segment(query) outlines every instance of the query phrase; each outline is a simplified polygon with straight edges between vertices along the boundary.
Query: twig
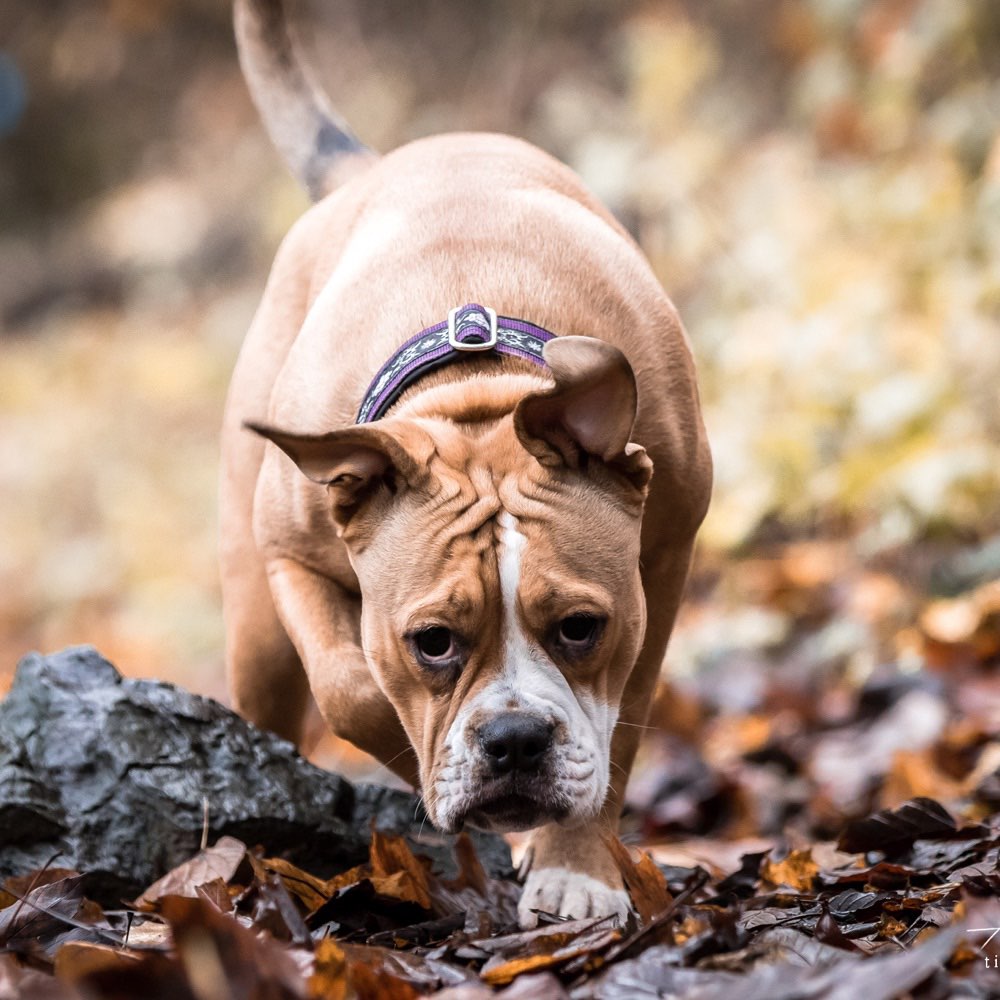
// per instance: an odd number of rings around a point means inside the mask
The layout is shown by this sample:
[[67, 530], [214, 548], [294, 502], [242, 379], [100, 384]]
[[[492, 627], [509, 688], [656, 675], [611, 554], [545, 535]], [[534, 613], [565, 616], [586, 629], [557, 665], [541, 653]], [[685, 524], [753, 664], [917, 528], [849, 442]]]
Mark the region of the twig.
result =
[[209, 800], [207, 796], [202, 796], [203, 816], [203, 822], [200, 845], [200, 850], [205, 851], [208, 845], [209, 823]]

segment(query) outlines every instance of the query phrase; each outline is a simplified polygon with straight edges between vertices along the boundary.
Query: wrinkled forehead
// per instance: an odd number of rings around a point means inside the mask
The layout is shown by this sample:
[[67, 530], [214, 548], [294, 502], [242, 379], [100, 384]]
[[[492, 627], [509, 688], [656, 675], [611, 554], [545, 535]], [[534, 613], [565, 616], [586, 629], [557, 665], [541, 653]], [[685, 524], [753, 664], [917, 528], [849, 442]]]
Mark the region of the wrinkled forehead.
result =
[[638, 523], [608, 498], [581, 482], [546, 475], [546, 471], [516, 470], [500, 477], [472, 466], [464, 475], [449, 469], [429, 495], [403, 499], [377, 534], [369, 557], [378, 574], [375, 582], [391, 607], [402, 601], [448, 602], [459, 613], [467, 603], [500, 603], [501, 576], [506, 565], [508, 578], [516, 561], [517, 580], [507, 580], [525, 598], [524, 590], [559, 590], [569, 583], [594, 585], [612, 597], [628, 585], [638, 560]]
[[448, 611], [450, 616], [462, 617], [496, 597], [498, 569], [493, 522], [499, 505], [494, 503], [454, 504], [401, 504], [379, 532], [365, 555], [366, 565], [373, 567], [372, 579], [361, 580], [368, 596], [376, 596], [383, 610], [399, 609], [407, 615], [418, 613], [419, 609]]
[[613, 504], [598, 496], [587, 496], [583, 490], [566, 489], [551, 492], [546, 504], [523, 503], [521, 497], [510, 497], [497, 520], [497, 544], [501, 555], [512, 546], [517, 547], [521, 582], [534, 588], [549, 587], [560, 588], [568, 581], [595, 584], [612, 596], [627, 586], [637, 565], [639, 549], [637, 523]]

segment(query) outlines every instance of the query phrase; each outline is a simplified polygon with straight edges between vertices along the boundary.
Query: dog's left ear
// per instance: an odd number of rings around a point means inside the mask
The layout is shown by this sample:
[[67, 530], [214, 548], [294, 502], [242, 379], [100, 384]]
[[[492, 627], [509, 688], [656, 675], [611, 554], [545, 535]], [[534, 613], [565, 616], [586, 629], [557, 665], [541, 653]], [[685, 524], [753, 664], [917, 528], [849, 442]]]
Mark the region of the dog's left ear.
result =
[[544, 357], [556, 384], [552, 388], [527, 395], [517, 406], [514, 416], [515, 431], [524, 447], [544, 465], [565, 464], [572, 468], [581, 468], [587, 456], [594, 456], [622, 475], [638, 490], [644, 493], [652, 473], [652, 463], [641, 446], [630, 442], [637, 409], [637, 391], [634, 373], [624, 353], [606, 342], [591, 337], [567, 336], [555, 338], [545, 345]]

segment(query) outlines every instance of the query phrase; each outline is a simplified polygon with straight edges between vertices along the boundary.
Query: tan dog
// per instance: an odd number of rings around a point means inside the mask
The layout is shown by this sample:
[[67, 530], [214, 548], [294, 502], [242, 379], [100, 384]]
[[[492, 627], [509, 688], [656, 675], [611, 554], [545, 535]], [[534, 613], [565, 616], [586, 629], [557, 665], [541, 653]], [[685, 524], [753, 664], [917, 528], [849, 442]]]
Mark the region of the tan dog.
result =
[[[282, 245], [234, 374], [223, 433], [222, 554], [229, 676], [235, 704], [251, 720], [299, 741], [311, 693], [332, 730], [376, 756], [421, 789], [431, 821], [446, 831], [468, 822], [500, 830], [532, 829], [520, 920], [531, 927], [539, 910], [575, 916], [627, 913], [627, 897], [603, 838], [616, 827], [625, 785], [684, 585], [695, 534], [708, 504], [712, 467], [700, 415], [692, 359], [678, 316], [635, 244], [571, 171], [527, 143], [497, 135], [449, 135], [417, 141], [378, 160], [336, 120], [301, 74], [280, 0], [237, 0], [237, 28], [245, 74], [273, 138], [317, 196], [343, 180], [296, 224]], [[472, 300], [559, 334], [544, 349], [545, 366], [490, 350], [470, 352], [410, 384], [381, 420], [354, 423], [372, 377], [403, 342]]]

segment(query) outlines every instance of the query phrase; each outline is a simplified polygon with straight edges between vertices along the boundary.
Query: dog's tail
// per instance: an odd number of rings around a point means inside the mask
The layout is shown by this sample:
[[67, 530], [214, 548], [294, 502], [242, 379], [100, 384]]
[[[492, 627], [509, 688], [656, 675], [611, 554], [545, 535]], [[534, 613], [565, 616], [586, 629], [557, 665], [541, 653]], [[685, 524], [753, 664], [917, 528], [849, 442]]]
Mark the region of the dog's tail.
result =
[[356, 137], [351, 130], [329, 106], [323, 93], [310, 79], [299, 52], [288, 16], [288, 0], [235, 0], [234, 17], [236, 38], [241, 67], [255, 104], [272, 140], [314, 201], [319, 200], [355, 170], [374, 159], [376, 155]]

